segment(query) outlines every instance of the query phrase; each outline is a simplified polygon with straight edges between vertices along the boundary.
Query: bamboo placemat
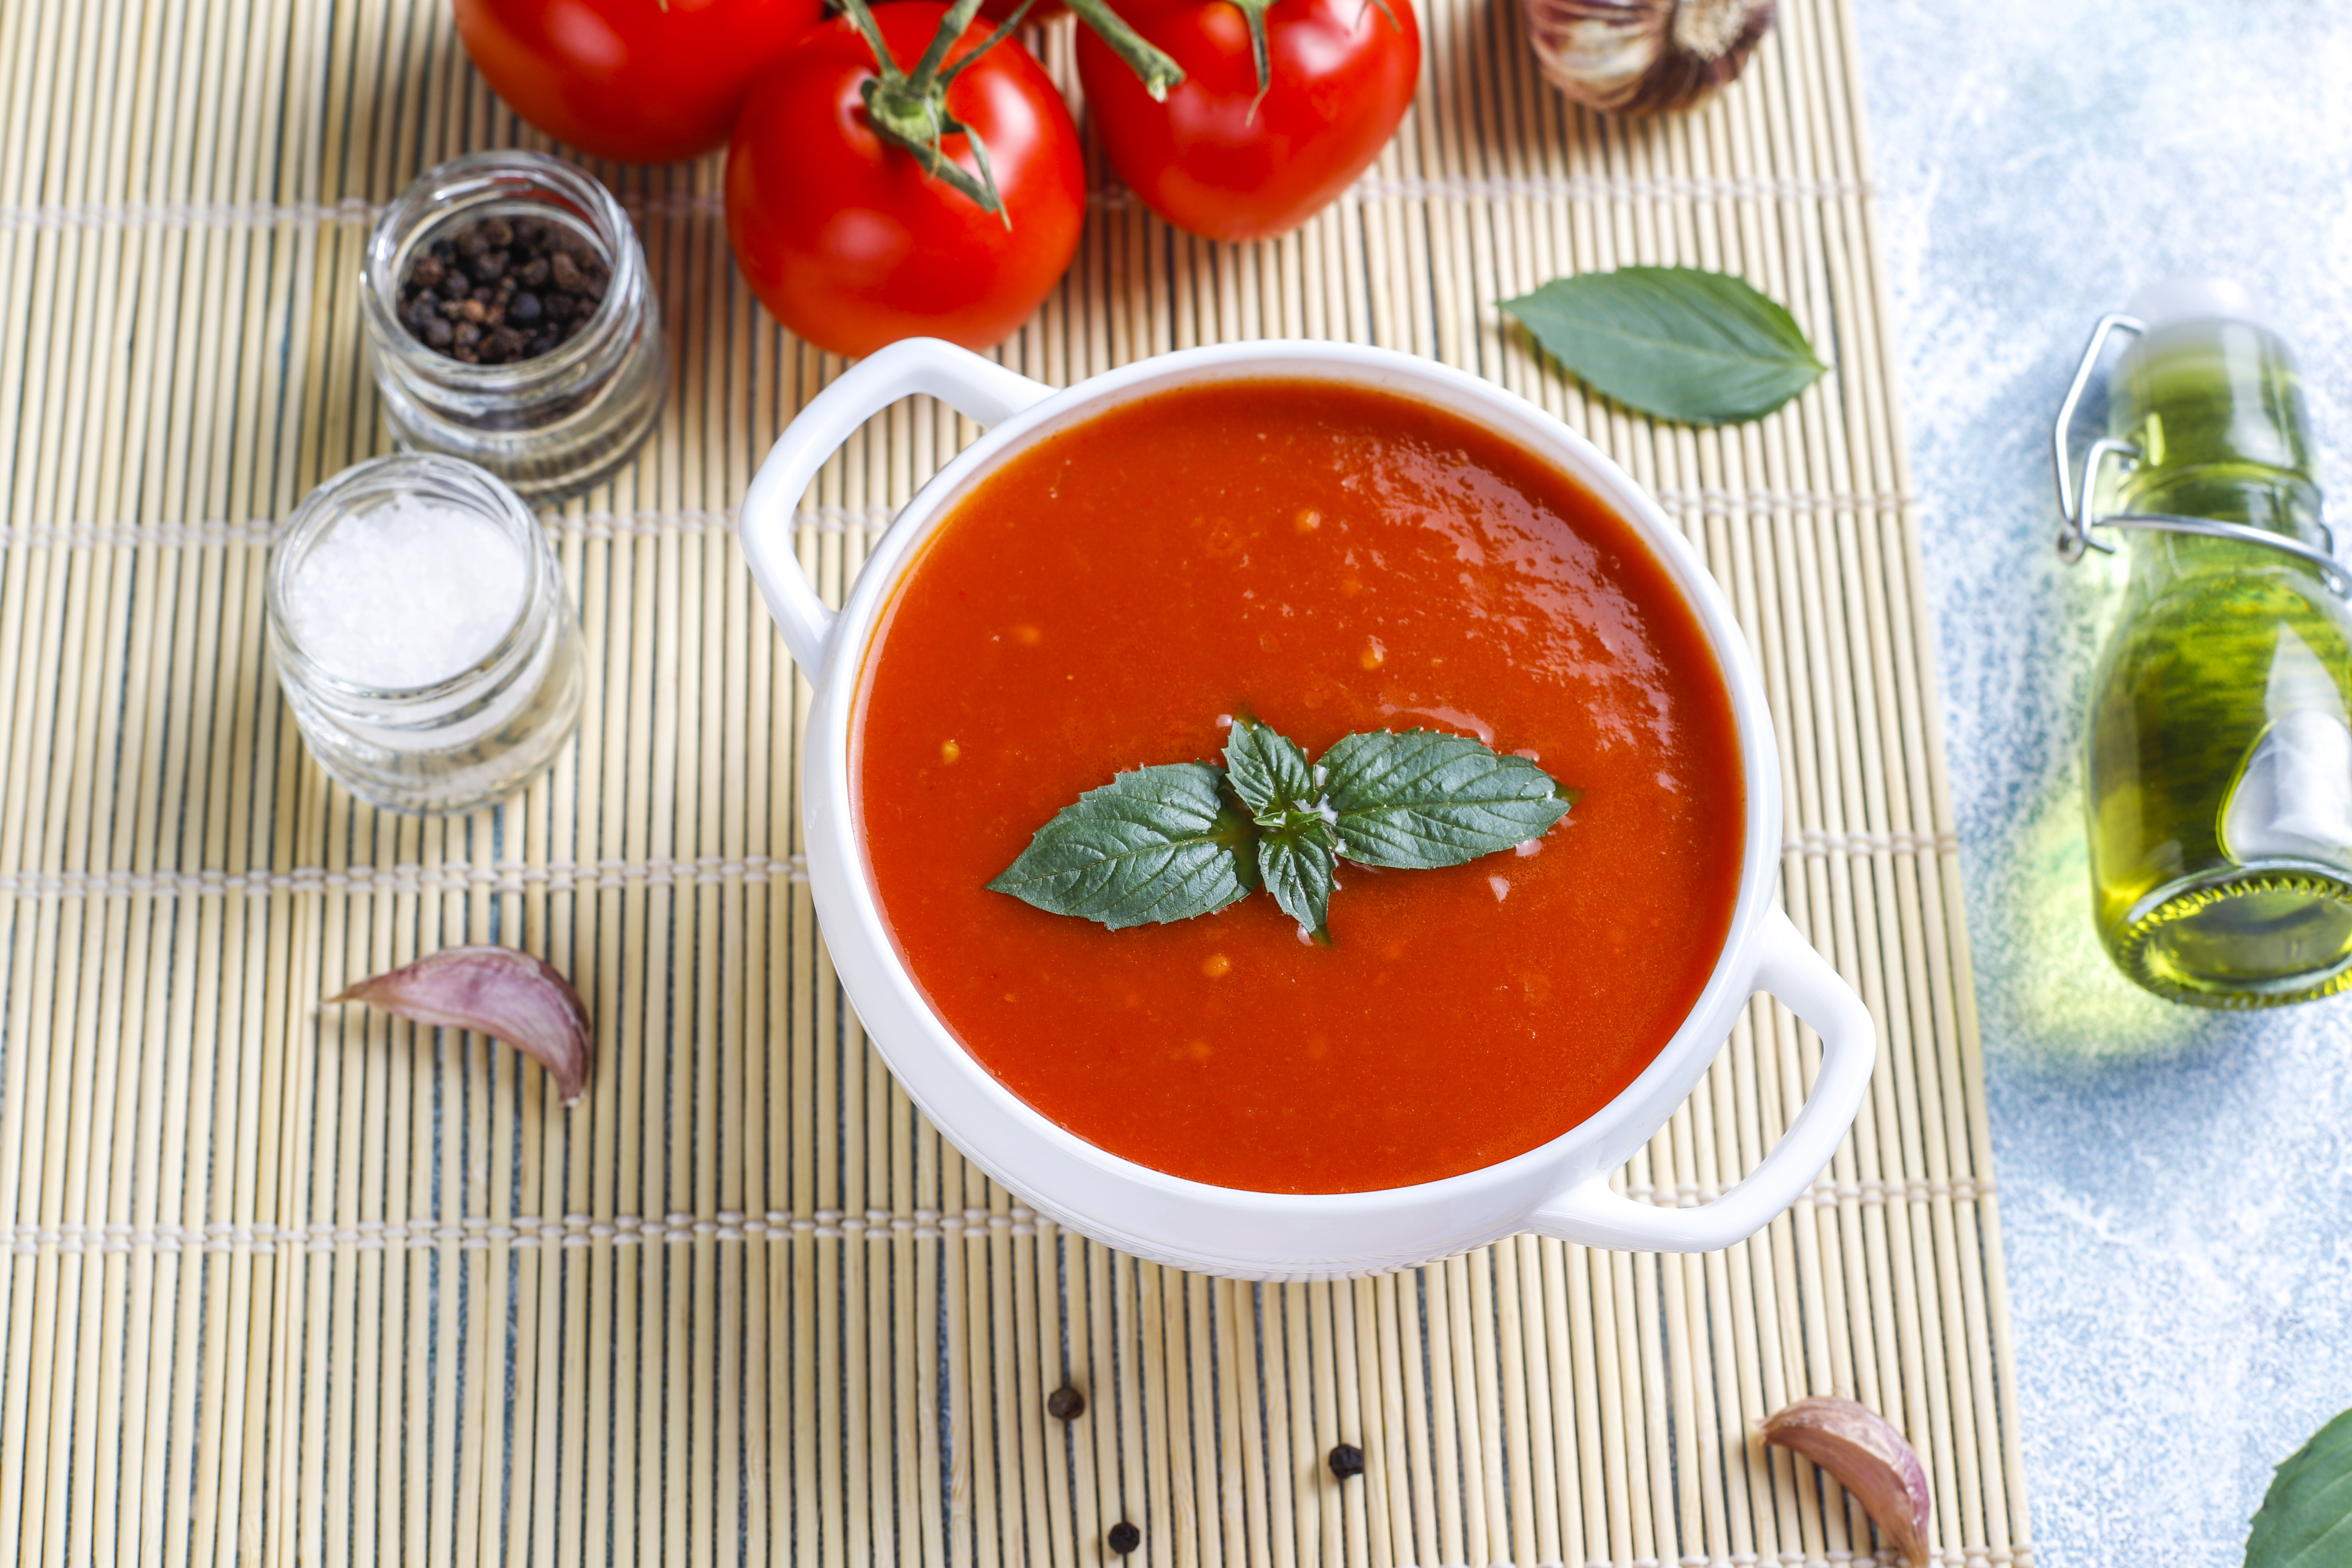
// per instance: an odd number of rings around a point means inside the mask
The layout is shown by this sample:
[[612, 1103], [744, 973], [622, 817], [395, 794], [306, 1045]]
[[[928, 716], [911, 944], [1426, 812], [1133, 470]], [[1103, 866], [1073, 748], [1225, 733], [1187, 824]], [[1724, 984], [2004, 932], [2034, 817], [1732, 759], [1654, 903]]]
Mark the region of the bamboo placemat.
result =
[[[1005, 360], [1055, 383], [1199, 341], [1294, 333], [1372, 341], [1472, 368], [1557, 410], [1661, 494], [1732, 596], [1764, 668], [1786, 756], [1788, 907], [1870, 1002], [1886, 1047], [1853, 1137], [1809, 1198], [1750, 1243], [1703, 1258], [1632, 1257], [1523, 1238], [1409, 1274], [1327, 1287], [1243, 1286], [1138, 1264], [1044, 1224], [932, 1134], [873, 1056], [838, 992], [796, 868], [795, 734], [803, 700], [729, 531], [758, 456], [840, 363], [795, 345], [761, 315], [731, 272], [709, 163], [602, 172], [637, 212], [680, 363], [659, 436], [619, 482], [551, 519], [595, 655], [582, 737], [551, 776], [501, 810], [421, 824], [358, 807], [306, 758], [262, 652], [262, 576], [269, 529], [315, 481], [386, 445], [359, 350], [356, 277], [370, 216], [421, 167], [468, 148], [533, 142], [470, 72], [438, 0], [101, 0], [0, 6], [0, 410], [6, 494], [0, 569], [0, 876], [6, 894], [0, 1080], [0, 1533], [26, 1563], [915, 1563], [955, 1568], [1103, 1564], [1108, 1527], [1133, 1521], [1146, 1565], [1843, 1563], [1867, 1536], [1838, 1490], [1752, 1439], [1753, 1420], [1801, 1393], [1844, 1389], [1894, 1415], [1927, 1459], [1941, 1563], [2030, 1563], [1980, 1068], [1849, 17], [1843, 0], [1792, 0], [1743, 80], [1702, 114], [1633, 127], [1577, 114], [1541, 84], [1505, 0], [1433, 0], [1419, 104], [1373, 174], [1297, 237], [1244, 248], [1171, 235], [1102, 177], [1079, 263]], [[1782, 415], [1720, 435], [1658, 427], [1585, 400], [1507, 331], [1491, 303], [1562, 272], [1641, 259], [1737, 269], [1790, 304], [1839, 370]], [[591, 1100], [568, 1114], [506, 1048], [317, 1005], [346, 981], [447, 942], [520, 942], [576, 975], [600, 1024]], [[1693, 1100], [1624, 1173], [1653, 1202], [1704, 1197], [1752, 1164], [1801, 1091], [1815, 1044], [1759, 1002]], [[803, 561], [835, 595], [894, 509], [973, 431], [920, 401], [882, 416], [828, 469], [804, 519]], [[1335, 1483], [1322, 1459], [1342, 1439], [1370, 1456], [1362, 1480]], [[1067, 1428], [1042, 1403], [1066, 1378], [1090, 1403]]]

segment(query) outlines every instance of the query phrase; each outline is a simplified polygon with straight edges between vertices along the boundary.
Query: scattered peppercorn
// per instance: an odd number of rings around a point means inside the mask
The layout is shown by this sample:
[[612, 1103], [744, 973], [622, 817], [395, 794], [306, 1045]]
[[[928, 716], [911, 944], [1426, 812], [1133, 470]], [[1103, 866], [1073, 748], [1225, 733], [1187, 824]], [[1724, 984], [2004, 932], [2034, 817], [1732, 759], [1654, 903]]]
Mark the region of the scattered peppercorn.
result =
[[1124, 1556], [1133, 1552], [1140, 1544], [1141, 1533], [1139, 1528], [1130, 1522], [1121, 1521], [1112, 1526], [1108, 1533], [1107, 1542], [1113, 1552]]
[[1065, 1422], [1073, 1421], [1084, 1414], [1087, 1406], [1085, 1396], [1072, 1385], [1065, 1384], [1053, 1392], [1047, 1398], [1046, 1408], [1050, 1415]]
[[492, 217], [432, 241], [415, 254], [403, 280], [396, 314], [412, 337], [430, 348], [467, 363], [503, 363], [537, 357], [579, 333], [596, 314], [610, 283], [610, 268], [586, 238], [561, 223], [528, 217]]
[[1328, 1457], [1328, 1466], [1336, 1479], [1345, 1480], [1361, 1475], [1365, 1467], [1365, 1456], [1360, 1448], [1353, 1445], [1342, 1443], [1333, 1447]]

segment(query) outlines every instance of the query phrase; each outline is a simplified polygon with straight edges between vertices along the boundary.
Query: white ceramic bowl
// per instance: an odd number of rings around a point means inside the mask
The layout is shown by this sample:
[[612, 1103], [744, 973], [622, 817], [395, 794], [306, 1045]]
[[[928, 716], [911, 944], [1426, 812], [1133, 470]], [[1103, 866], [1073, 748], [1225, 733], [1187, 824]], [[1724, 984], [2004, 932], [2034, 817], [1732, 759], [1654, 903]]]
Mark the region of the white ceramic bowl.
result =
[[[747, 559], [793, 657], [813, 683], [803, 792], [809, 881], [835, 967], [873, 1041], [940, 1132], [992, 1175], [1056, 1221], [1130, 1253], [1183, 1268], [1266, 1280], [1337, 1278], [1409, 1267], [1526, 1230], [1598, 1246], [1685, 1251], [1724, 1247], [1758, 1230], [1793, 1201], [1827, 1163], [1859, 1105], [1876, 1051], [1868, 1011], [1773, 903], [1781, 826], [1780, 773], [1766, 702], [1743, 636], [1720, 592], [1652, 499], [1583, 438], [1527, 402], [1455, 370], [1391, 352], [1319, 342], [1263, 342], [1207, 347], [1142, 361], [1059, 392], [944, 342], [919, 339], [887, 347], [845, 374], [792, 422], [766, 459], [745, 501], [742, 532]], [[849, 770], [856, 689], [879, 611], [928, 536], [981, 476], [1031, 442], [1124, 402], [1178, 385], [1255, 377], [1325, 379], [1376, 388], [1445, 408], [1516, 440], [1615, 506], [1634, 525], [1697, 613], [1731, 694], [1746, 774], [1745, 839], [1735, 917], [1713, 973], [1686, 1019], [1652, 1065], [1600, 1112], [1549, 1143], [1488, 1168], [1410, 1187], [1339, 1194], [1275, 1194], [1216, 1187], [1150, 1170], [1087, 1143], [1030, 1109], [964, 1051], [908, 977], [886, 927], [865, 865]], [[1663, 1125], [1705, 1072], [1749, 996], [1762, 990], [1782, 998], [1822, 1036], [1822, 1064], [1810, 1097], [1780, 1142], [1747, 1179], [1710, 1202], [1687, 1208], [1640, 1204], [1610, 1190], [1608, 1175]], [[838, 616], [823, 605], [800, 571], [793, 541], [793, 510], [821, 465], [863, 421], [901, 396], [935, 395], [988, 429], [915, 497], [870, 557]]]

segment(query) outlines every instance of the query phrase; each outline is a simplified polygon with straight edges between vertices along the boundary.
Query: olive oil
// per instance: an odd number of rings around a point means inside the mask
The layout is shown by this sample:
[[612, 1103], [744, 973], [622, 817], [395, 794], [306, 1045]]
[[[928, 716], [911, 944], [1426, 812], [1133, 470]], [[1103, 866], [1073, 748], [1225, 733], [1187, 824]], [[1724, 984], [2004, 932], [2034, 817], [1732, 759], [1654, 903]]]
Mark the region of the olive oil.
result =
[[[2126, 975], [2159, 995], [2210, 1007], [2253, 1007], [2303, 1001], [2352, 985], [2352, 614], [2320, 564], [2259, 543], [2156, 528], [2125, 533], [2130, 574], [2119, 621], [2104, 648], [2094, 681], [2089, 744], [2090, 851], [2100, 938]], [[2177, 290], [2119, 363], [2110, 390], [2110, 435], [2139, 452], [2097, 499], [2106, 511], [2237, 522], [2326, 551], [2298, 374], [2284, 342], [2262, 324], [2214, 310], [2212, 290]]]

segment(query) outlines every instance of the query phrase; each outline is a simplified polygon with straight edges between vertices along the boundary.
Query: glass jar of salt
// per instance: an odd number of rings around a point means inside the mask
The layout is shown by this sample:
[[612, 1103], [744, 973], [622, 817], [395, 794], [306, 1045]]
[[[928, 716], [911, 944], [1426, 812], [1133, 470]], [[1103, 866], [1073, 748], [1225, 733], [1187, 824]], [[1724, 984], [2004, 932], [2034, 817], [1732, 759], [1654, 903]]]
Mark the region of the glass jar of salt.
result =
[[666, 348], [641, 246], [629, 217], [609, 190], [586, 172], [539, 152], [500, 150], [463, 155], [429, 170], [408, 187], [373, 228], [364, 261], [361, 293], [366, 342], [387, 426], [403, 449], [448, 454], [484, 467], [537, 505], [562, 500], [603, 483], [632, 458], [655, 426], [667, 384]]
[[268, 583], [268, 639], [281, 685], [314, 758], [355, 795], [385, 808], [413, 814], [460, 813], [503, 799], [549, 765], [577, 727], [583, 698], [583, 651], [560, 568], [538, 520], [509, 486], [471, 465], [430, 454], [384, 457], [347, 469], [306, 497], [273, 551]]

